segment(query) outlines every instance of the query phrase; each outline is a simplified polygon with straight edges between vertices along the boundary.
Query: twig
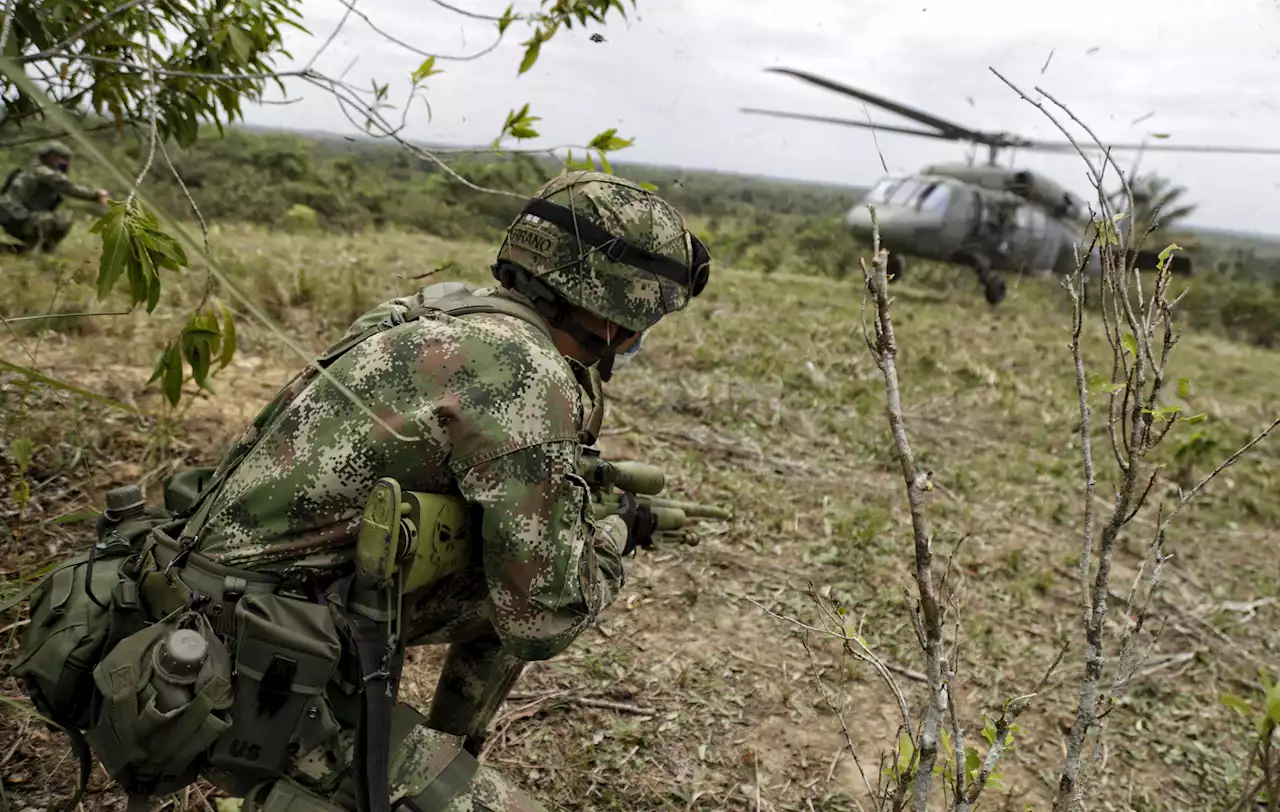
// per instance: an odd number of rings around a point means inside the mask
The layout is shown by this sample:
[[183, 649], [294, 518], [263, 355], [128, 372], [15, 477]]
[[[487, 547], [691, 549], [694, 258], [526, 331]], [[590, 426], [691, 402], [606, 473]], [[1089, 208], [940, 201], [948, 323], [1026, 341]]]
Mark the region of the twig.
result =
[[[499, 21], [503, 18], [487, 15], [471, 11], [454, 6], [441, 0], [432, 0], [435, 4], [448, 10], [470, 18], [489, 21]], [[518, 16], [512, 19], [520, 19]]]
[[130, 311], [96, 311], [94, 312], [82, 312], [52, 313], [15, 317], [7, 317], [6, 320], [10, 324], [27, 321], [46, 320], [63, 318], [80, 317], [115, 316], [121, 316], [130, 315]]
[[609, 710], [637, 715], [652, 716], [658, 713], [657, 709], [608, 700], [585, 697], [567, 698], [559, 701], [588, 707]]
[[943, 634], [944, 612], [938, 601], [932, 574], [932, 535], [925, 511], [925, 493], [931, 489], [931, 473], [918, 470], [906, 432], [895, 360], [897, 349], [890, 312], [887, 273], [887, 253], [881, 249], [875, 210], [870, 206], [873, 234], [873, 263], [870, 269], [864, 260], [862, 266], [865, 281], [875, 306], [875, 342], [868, 341], [877, 363], [884, 375], [888, 420], [899, 458], [910, 507], [915, 553], [915, 577], [925, 659], [928, 692], [922, 729], [916, 749], [919, 759], [915, 772], [913, 798], [917, 812], [926, 812], [934, 768], [938, 752], [941, 719], [947, 708], [947, 687], [943, 672]]
[[145, 162], [133, 184], [125, 204], [127, 209], [132, 206], [137, 190], [149, 172], [154, 160], [158, 138], [158, 130], [157, 123], [158, 111], [155, 99], [156, 91], [156, 79], [153, 70], [154, 56], [152, 46], [152, 36], [151, 31], [153, 23], [149, 4], [144, 0], [143, 4], [144, 14], [147, 18], [143, 45], [147, 70], [145, 82], [146, 104], [149, 110], [149, 151]]
[[[847, 747], [855, 763], [870, 798], [874, 799], [875, 793], [864, 770], [858, 757], [851, 733], [842, 712], [831, 698], [822, 679], [815, 657], [806, 639], [802, 638], [802, 642], [811, 664], [811, 671], [822, 695], [824, 702], [837, 718], [845, 737]], [[827, 780], [830, 781], [835, 769], [840, 750], [836, 752], [838, 757], [833, 759]]]
[[318, 59], [328, 48], [346, 24], [353, 11], [355, 11], [354, 2], [349, 2], [344, 0], [343, 5], [347, 8], [337, 24], [330, 33], [326, 39], [314, 53], [304, 67], [303, 71], [310, 71]]
[[[483, 50], [468, 55], [446, 55], [427, 52], [390, 34], [377, 26], [367, 14], [355, 8], [355, 0], [338, 0], [348, 9], [347, 14], [353, 13], [360, 18], [375, 32], [389, 41], [406, 49], [415, 54], [424, 58], [433, 58], [444, 61], [471, 61], [481, 58], [496, 49], [503, 39], [504, 35], [500, 33], [493, 43]], [[450, 9], [462, 15], [475, 17], [479, 16], [460, 9]], [[483, 19], [499, 19], [497, 18], [479, 17]]]

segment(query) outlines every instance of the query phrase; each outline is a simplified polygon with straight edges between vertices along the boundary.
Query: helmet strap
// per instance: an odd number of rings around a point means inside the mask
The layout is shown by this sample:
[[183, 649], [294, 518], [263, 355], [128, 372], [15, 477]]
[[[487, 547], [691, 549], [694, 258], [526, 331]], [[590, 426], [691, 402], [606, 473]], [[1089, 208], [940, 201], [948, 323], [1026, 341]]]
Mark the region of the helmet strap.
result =
[[615, 325], [616, 331], [611, 340], [606, 340], [586, 329], [573, 318], [573, 306], [557, 294], [554, 290], [519, 266], [506, 261], [500, 261], [492, 267], [493, 276], [504, 286], [510, 288], [527, 298], [551, 326], [570, 336], [589, 354], [598, 357], [597, 367], [602, 381], [608, 381], [611, 376], [616, 350], [634, 335], [634, 331]]

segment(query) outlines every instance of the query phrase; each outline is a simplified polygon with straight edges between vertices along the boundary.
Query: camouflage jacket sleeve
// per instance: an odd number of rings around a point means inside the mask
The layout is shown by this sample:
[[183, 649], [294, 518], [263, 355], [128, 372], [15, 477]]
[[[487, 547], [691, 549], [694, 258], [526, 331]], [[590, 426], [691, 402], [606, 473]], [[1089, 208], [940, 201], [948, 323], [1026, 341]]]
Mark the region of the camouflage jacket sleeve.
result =
[[615, 515], [596, 523], [591, 517], [585, 483], [575, 475], [580, 447], [576, 441], [563, 441], [524, 448], [472, 466], [459, 479], [464, 497], [483, 508], [484, 566], [492, 603], [494, 624], [510, 654], [524, 660], [544, 660], [562, 652], [599, 613], [613, 601], [624, 580], [621, 553], [627, 529]]
[[480, 508], [484, 569], [494, 625], [511, 655], [528, 661], [555, 657], [614, 598], [624, 580], [620, 553], [626, 538], [626, 527], [615, 517], [596, 523], [591, 516], [585, 484], [577, 475], [584, 396], [570, 366], [538, 328], [512, 316], [490, 315], [445, 321], [458, 337], [423, 349], [420, 387], [434, 393], [430, 416], [419, 416], [445, 433], [446, 465], [463, 498]]
[[[65, 196], [91, 201], [97, 199], [97, 190], [74, 182], [66, 175], [45, 165], [39, 165], [23, 173], [21, 177], [13, 182], [16, 188], [20, 180], [25, 184], [29, 184], [33, 187], [40, 187]], [[11, 192], [16, 199], [21, 199], [20, 194], [11, 187]], [[26, 193], [26, 186], [21, 192]]]

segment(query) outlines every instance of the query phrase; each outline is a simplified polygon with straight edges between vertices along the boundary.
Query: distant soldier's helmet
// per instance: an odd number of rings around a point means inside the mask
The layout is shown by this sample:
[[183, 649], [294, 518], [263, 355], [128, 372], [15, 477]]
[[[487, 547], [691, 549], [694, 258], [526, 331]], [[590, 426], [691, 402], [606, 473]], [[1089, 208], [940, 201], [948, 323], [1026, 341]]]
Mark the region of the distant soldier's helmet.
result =
[[69, 161], [72, 157], [72, 152], [68, 147], [59, 142], [50, 142], [41, 148], [38, 153], [39, 158], [44, 159], [50, 156], [60, 157]]
[[574, 171], [556, 177], [539, 189], [510, 227], [497, 256], [499, 268], [506, 262], [518, 267], [566, 301], [635, 333], [656, 324], [663, 316], [682, 309], [706, 287], [710, 271], [710, 256], [704, 244], [689, 231], [681, 214], [663, 199], [633, 182], [599, 171]]

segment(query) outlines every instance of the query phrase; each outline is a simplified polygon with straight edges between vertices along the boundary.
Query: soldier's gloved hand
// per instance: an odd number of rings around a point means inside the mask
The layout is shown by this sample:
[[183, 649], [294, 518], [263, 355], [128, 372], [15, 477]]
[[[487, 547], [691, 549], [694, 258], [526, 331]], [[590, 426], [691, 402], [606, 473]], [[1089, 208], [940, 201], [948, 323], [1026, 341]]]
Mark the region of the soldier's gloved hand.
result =
[[633, 553], [637, 547], [652, 548], [654, 535], [657, 525], [657, 518], [647, 505], [640, 504], [633, 493], [623, 492], [620, 501], [620, 507], [617, 515], [627, 527], [627, 542], [622, 552], [623, 556]]

